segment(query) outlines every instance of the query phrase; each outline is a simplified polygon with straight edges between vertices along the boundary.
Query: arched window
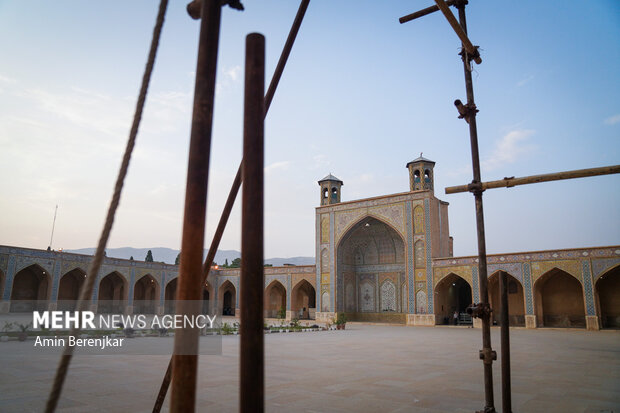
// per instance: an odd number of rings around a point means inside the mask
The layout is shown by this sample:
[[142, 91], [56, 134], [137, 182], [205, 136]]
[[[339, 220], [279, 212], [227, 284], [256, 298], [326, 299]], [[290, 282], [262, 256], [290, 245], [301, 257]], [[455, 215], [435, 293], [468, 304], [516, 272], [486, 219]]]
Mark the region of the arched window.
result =
[[424, 174], [424, 182], [429, 183], [431, 179], [430, 176], [430, 171], [429, 169], [425, 169]]

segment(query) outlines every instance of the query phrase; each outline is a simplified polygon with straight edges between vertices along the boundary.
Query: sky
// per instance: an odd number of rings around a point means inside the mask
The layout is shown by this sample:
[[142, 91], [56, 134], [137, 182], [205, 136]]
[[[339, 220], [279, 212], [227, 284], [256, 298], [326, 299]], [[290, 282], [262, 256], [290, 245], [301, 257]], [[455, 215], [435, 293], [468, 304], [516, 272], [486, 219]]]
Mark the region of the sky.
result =
[[[468, 128], [453, 106], [454, 99], [466, 100], [459, 40], [440, 12], [400, 25], [397, 18], [430, 5], [433, 1], [312, 0], [265, 123], [265, 257], [314, 256], [315, 209], [321, 200], [317, 181], [330, 172], [344, 181], [342, 201], [409, 191], [406, 163], [420, 155], [435, 161], [435, 195], [449, 203], [450, 228], [456, 256], [477, 254], [474, 200], [470, 193], [446, 195], [443, 188], [472, 181]], [[58, 208], [52, 249], [93, 247], [97, 244], [128, 135], [159, 2], [145, 0], [93, 2], [0, 0], [0, 244], [45, 249], [50, 243], [55, 204]], [[473, 75], [483, 180], [620, 164], [620, 2], [609, 0], [553, 2], [525, 0], [519, 2], [472, 0], [467, 8], [469, 38], [481, 48], [482, 65], [474, 65]], [[170, 1], [139, 136], [108, 247], [180, 247], [199, 22], [188, 18], [184, 1]], [[488, 253], [620, 245], [620, 175], [610, 175], [485, 191], [484, 200]], [[242, 155], [244, 37], [252, 31], [266, 35], [266, 85], [270, 80], [298, 6], [298, 1], [244, 0], [245, 12], [223, 9], [219, 54], [205, 245], [210, 242]], [[240, 209], [237, 203], [219, 248], [240, 250]]]

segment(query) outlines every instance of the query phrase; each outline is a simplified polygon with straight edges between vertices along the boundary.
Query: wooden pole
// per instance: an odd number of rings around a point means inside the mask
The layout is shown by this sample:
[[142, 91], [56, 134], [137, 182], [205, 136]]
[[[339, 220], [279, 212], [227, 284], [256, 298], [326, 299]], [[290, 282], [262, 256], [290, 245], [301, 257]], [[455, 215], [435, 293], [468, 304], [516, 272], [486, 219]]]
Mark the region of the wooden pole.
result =
[[[180, 266], [179, 270], [177, 300], [177, 310], [184, 315], [196, 315], [199, 310], [197, 304], [202, 298], [204, 233], [206, 220], [207, 190], [216, 76], [217, 60], [221, 15], [220, 0], [204, 0], [202, 6], [196, 77], [185, 202]], [[195, 411], [199, 330], [195, 328], [180, 328], [175, 331], [174, 350], [172, 361], [171, 413], [190, 413]]]
[[435, 0], [438, 7], [442, 12], [455, 32], [462, 42], [463, 46], [470, 55], [472, 55], [473, 59], [477, 64], [481, 64], [482, 60], [478, 53], [476, 49], [469, 39], [466, 32], [463, 29], [450, 10], [448, 4], [443, 0]]
[[264, 279], [263, 216], [264, 194], [263, 188], [264, 174], [264, 86], [265, 38], [261, 34], [251, 33], [246, 38], [245, 89], [244, 115], [243, 178], [244, 185], [242, 196], [241, 274], [240, 305], [241, 316], [240, 333], [240, 412], [244, 413], [248, 412], [260, 413], [264, 411], [264, 368], [263, 297]]
[[604, 175], [620, 173], [620, 165], [609, 166], [594, 168], [576, 170], [528, 176], [516, 178], [512, 177], [494, 181], [484, 182], [477, 184], [473, 184], [449, 187], [445, 188], [445, 193], [450, 194], [473, 191], [477, 189], [482, 190], [505, 187], [511, 187], [515, 186], [552, 181]]

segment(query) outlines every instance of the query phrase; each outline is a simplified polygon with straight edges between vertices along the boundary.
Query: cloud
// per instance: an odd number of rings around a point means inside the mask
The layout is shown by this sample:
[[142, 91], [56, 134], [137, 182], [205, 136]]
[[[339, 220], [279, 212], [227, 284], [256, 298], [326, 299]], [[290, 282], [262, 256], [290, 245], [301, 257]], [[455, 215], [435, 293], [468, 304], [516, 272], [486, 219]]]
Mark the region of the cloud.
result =
[[528, 139], [536, 132], [533, 130], [513, 130], [508, 133], [497, 142], [491, 155], [482, 162], [482, 167], [487, 171], [495, 169], [505, 164], [513, 163], [522, 157], [532, 152], [536, 145], [528, 144]]
[[0, 83], [11, 84], [17, 83], [16, 82], [16, 80], [12, 78], [5, 76], [1, 74], [0, 75]]
[[269, 165], [264, 168], [266, 174], [268, 174], [274, 171], [279, 170], [288, 170], [289, 167], [291, 163], [290, 161], [278, 161], [280, 162], [275, 162]]
[[234, 82], [235, 82], [239, 79], [240, 79], [241, 70], [241, 66], [237, 65], [227, 69], [226, 68], [224, 72], [227, 77]]
[[620, 123], [620, 114], [616, 114], [605, 119], [604, 122], [605, 124], [609, 125], [613, 125], [619, 123]]
[[517, 87], [521, 87], [525, 85], [535, 78], [535, 76], [534, 75], [530, 75], [520, 80], [516, 85]]
[[312, 164], [311, 162], [312, 167], [310, 169], [314, 170], [317, 169], [326, 169], [331, 163], [328, 158], [329, 157], [325, 154], [317, 154], [312, 157]]

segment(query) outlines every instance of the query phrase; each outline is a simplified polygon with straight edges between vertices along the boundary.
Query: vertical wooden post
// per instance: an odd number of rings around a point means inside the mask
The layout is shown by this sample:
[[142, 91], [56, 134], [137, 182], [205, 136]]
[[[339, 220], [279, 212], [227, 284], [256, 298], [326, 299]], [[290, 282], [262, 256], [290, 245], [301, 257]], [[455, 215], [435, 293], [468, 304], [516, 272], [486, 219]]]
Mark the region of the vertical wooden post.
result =
[[[191, 315], [198, 314], [202, 291], [202, 267], [206, 216], [207, 190], [213, 115], [215, 86], [221, 13], [220, 0], [203, 0], [202, 5], [198, 55], [188, 167], [181, 253], [177, 298], [177, 311], [183, 314]], [[174, 352], [172, 367], [172, 380], [171, 411], [177, 413], [195, 412], [199, 329], [181, 328], [175, 332]]]
[[251, 33], [246, 38], [245, 92], [244, 117], [243, 170], [242, 215], [241, 279], [240, 304], [241, 317], [240, 334], [240, 412], [264, 412], [264, 366], [263, 299], [264, 277], [263, 237], [264, 177], [264, 80], [265, 38], [261, 34]]
[[509, 322], [508, 288], [508, 279], [506, 271], [500, 271], [499, 274], [500, 280], [499, 284], [501, 300], [501, 362], [502, 388], [502, 413], [511, 413], [511, 385], [510, 362]]

